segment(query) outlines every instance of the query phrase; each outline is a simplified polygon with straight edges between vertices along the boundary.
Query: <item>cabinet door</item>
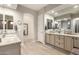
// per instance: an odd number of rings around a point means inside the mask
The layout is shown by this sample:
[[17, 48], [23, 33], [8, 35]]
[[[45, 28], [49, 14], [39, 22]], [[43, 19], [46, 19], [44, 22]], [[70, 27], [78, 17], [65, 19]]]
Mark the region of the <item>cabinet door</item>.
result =
[[55, 35], [55, 46], [59, 47], [60, 43], [60, 40], [58, 35]]
[[55, 42], [55, 46], [58, 47], [60, 47], [60, 42]]
[[64, 36], [60, 36], [60, 48], [64, 48]]
[[73, 41], [73, 47], [77, 47], [77, 38], [74, 38]]
[[50, 35], [50, 44], [54, 45], [54, 35]]
[[46, 33], [46, 38], [45, 42], [48, 43], [50, 43], [50, 37], [49, 36], [51, 35], [47, 34]]
[[64, 43], [60, 43], [60, 46], [59, 47], [64, 49]]
[[64, 48], [64, 36], [60, 36], [60, 48]]
[[71, 51], [73, 47], [73, 41], [72, 37], [70, 37], [66, 36], [65, 39], [65, 50]]
[[74, 47], [79, 48], [79, 38], [74, 38]]

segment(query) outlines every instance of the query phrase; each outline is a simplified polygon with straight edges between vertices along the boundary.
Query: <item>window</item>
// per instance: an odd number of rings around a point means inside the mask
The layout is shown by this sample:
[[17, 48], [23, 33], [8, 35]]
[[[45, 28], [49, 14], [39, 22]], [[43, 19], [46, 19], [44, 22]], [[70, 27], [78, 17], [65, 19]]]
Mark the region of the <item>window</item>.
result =
[[4, 15], [0, 14], [0, 29], [3, 29], [3, 16]]

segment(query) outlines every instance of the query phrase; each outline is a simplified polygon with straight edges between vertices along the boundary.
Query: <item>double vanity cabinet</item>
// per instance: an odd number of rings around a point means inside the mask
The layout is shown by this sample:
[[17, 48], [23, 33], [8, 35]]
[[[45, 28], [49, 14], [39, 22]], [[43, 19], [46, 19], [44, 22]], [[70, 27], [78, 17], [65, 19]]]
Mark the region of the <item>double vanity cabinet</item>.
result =
[[53, 33], [46, 33], [46, 41], [45, 39], [46, 43], [47, 43], [57, 47], [61, 48], [70, 52], [72, 52], [72, 49], [75, 48], [79, 48], [79, 37], [75, 35], [65, 34]]

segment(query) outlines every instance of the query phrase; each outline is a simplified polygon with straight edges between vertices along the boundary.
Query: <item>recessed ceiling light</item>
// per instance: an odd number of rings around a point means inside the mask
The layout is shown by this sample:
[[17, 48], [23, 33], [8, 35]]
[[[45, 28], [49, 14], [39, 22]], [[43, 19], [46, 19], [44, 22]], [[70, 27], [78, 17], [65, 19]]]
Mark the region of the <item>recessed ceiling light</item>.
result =
[[52, 11], [53, 14], [55, 11]]
[[8, 4], [6, 5], [10, 7], [11, 5], [12, 4]]
[[77, 5], [76, 5], [72, 8], [78, 8], [79, 6]]

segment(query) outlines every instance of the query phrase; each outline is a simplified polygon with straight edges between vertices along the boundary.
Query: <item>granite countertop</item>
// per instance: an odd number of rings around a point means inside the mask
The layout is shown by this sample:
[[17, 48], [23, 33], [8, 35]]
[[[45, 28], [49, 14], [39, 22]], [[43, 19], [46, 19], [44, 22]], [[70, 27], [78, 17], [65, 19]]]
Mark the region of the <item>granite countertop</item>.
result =
[[1, 38], [0, 46], [3, 46], [16, 43], [20, 43], [22, 41], [16, 36], [18, 35], [11, 34], [13, 35], [9, 34], [11, 35], [7, 35], [3, 38]]
[[46, 34], [50, 34], [61, 35], [66, 36], [75, 37], [79, 37], [79, 35], [77, 34], [67, 34], [61, 33], [57, 33], [53, 32], [55, 33], [51, 32], [46, 32]]

